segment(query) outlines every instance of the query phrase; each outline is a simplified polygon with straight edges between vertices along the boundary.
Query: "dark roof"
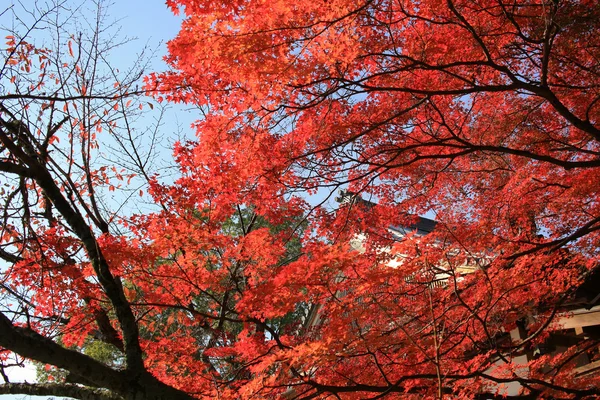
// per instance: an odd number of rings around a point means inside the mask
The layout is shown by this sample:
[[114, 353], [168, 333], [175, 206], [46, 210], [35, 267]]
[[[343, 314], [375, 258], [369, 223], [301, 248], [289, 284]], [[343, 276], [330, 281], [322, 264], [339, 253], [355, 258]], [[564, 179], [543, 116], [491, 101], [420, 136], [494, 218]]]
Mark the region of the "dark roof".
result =
[[420, 217], [417, 223], [413, 225], [407, 226], [399, 226], [391, 225], [390, 229], [404, 235], [404, 234], [411, 233], [416, 231], [416, 234], [422, 236], [426, 235], [432, 232], [437, 224], [437, 222], [433, 220], [424, 217]]
[[[432, 232], [437, 224], [437, 222], [428, 218], [423, 217], [419, 217], [418, 221], [416, 224], [408, 226], [392, 225], [388, 228], [402, 235], [405, 235], [416, 231], [416, 234], [422, 236], [426, 235]], [[357, 194], [344, 190], [340, 190], [338, 195], [340, 196], [334, 199], [341, 204], [350, 204], [357, 201], [372, 206], [376, 205], [374, 203], [363, 199]]]

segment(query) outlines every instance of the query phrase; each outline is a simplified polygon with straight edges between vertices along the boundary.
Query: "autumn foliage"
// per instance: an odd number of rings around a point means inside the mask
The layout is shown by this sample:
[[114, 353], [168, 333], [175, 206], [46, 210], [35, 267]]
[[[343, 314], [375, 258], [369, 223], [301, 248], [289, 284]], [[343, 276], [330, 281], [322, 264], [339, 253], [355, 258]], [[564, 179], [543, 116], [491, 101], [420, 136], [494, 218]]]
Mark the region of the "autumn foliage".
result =
[[[19, 300], [23, 313], [7, 306], [0, 321], [1, 347], [85, 377], [87, 388], [108, 388], [101, 395], [119, 398], [464, 398], [592, 398], [600, 395], [600, 377], [576, 370], [581, 356], [597, 361], [600, 335], [594, 330], [568, 336], [559, 324], [574, 307], [593, 307], [599, 292], [581, 293], [597, 281], [600, 241], [599, 169], [600, 165], [600, 8], [595, 1], [424, 0], [420, 1], [169, 1], [169, 7], [186, 15], [179, 35], [169, 43], [170, 72], [147, 75], [144, 88], [158, 100], [189, 104], [200, 109], [195, 141], [177, 143], [174, 152], [181, 176], [169, 184], [158, 176], [144, 175], [158, 211], [124, 217], [115, 211], [108, 220], [93, 202], [95, 188], [115, 189], [101, 169], [82, 168], [80, 185], [44, 160], [43, 147], [24, 148], [9, 120], [12, 108], [2, 108], [2, 171], [18, 178], [17, 195], [6, 194], [12, 219], [28, 223], [3, 229], [2, 258], [10, 264], [3, 272], [4, 291], [28, 289]], [[107, 367], [82, 355], [91, 338], [111, 344], [122, 359], [117, 367]], [[410, 229], [419, 223], [418, 215], [429, 215], [438, 222], [432, 233], [422, 237]], [[36, 144], [49, 142], [54, 136], [48, 132], [26, 136]], [[351, 194], [339, 205], [330, 201], [339, 188]], [[8, 64], [27, 65], [31, 52], [23, 59], [10, 58]], [[54, 97], [43, 110], [71, 99]], [[561, 336], [561, 351], [546, 350]], [[35, 343], [61, 357], [39, 350], [30, 350]], [[64, 348], [46, 338], [59, 336]], [[26, 199], [38, 195], [37, 206]]]

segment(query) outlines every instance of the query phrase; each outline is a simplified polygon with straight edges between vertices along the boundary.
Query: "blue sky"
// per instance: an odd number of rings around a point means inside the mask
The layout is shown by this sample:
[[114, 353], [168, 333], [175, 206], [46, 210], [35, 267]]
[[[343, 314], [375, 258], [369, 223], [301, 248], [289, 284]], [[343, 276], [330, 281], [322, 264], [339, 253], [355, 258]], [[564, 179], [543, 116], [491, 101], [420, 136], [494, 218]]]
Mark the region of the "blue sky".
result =
[[[163, 1], [121, 0], [115, 2], [109, 9], [110, 15], [116, 20], [118, 20], [124, 35], [139, 38], [133, 44], [134, 49], [147, 42], [151, 48], [158, 47], [160, 56], [166, 54], [166, 41], [174, 37], [177, 33], [180, 27], [181, 17], [177, 17], [172, 14]], [[155, 62], [156, 68], [164, 68], [164, 64], [158, 60]]]

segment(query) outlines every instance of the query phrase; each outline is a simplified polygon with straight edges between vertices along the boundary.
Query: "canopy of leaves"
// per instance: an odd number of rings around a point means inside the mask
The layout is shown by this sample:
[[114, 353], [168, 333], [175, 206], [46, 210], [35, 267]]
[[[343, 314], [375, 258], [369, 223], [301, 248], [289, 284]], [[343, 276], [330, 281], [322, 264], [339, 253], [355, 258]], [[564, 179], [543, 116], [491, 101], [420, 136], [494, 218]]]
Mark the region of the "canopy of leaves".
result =
[[[554, 318], [575, 301], [577, 288], [598, 268], [600, 215], [597, 181], [600, 158], [599, 26], [600, 8], [592, 1], [425, 0], [421, 1], [254, 1], [216, 2], [169, 1], [173, 11], [186, 14], [179, 36], [169, 43], [172, 72], [149, 77], [147, 88], [178, 88], [164, 98], [196, 105], [206, 112], [196, 126], [199, 141], [178, 146], [179, 162], [193, 178], [181, 184], [197, 199], [208, 198], [215, 216], [239, 202], [259, 205], [259, 214], [283, 215], [297, 209], [308, 213], [310, 235], [304, 238], [306, 256], [286, 267], [285, 279], [256, 270], [261, 285], [279, 284], [266, 303], [255, 300], [247, 311], [264, 318], [288, 310], [278, 295], [294, 285], [305, 287], [303, 300], [320, 305], [318, 316], [307, 331], [275, 341], [267, 353], [237, 353], [256, 366], [240, 394], [270, 396], [292, 387], [286, 394], [302, 398], [336, 396], [357, 398], [414, 394], [416, 398], [449, 394], [467, 397], [502, 395], [501, 383], [520, 381], [523, 396], [559, 396], [595, 394], [596, 378], [576, 379], [572, 360], [598, 343], [593, 335], [576, 341], [566, 354], [540, 356], [525, 367], [513, 360], [548, 341]], [[283, 205], [282, 199], [299, 192], [323, 194], [340, 187], [375, 201], [376, 206], [352, 202], [335, 213], [301, 204]], [[389, 225], [413, 225], [417, 214], [432, 214], [439, 223], [431, 236], [398, 241], [388, 230]], [[362, 232], [364, 253], [347, 253], [343, 245]], [[525, 328], [527, 340], [511, 342], [506, 334], [518, 325]]]

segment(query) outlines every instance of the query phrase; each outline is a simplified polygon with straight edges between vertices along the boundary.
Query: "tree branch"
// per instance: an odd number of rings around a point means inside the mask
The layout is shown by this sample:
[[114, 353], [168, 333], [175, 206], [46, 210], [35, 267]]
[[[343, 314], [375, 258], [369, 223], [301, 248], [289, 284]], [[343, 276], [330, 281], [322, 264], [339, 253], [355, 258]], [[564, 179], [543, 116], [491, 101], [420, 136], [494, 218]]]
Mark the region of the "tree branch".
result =
[[17, 383], [6, 384], [0, 385], [0, 394], [19, 394], [41, 396], [52, 396], [69, 397], [84, 400], [124, 400], [120, 396], [113, 394], [103, 389], [83, 387], [78, 385], [70, 384], [39, 384]]

